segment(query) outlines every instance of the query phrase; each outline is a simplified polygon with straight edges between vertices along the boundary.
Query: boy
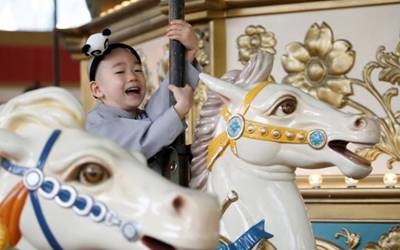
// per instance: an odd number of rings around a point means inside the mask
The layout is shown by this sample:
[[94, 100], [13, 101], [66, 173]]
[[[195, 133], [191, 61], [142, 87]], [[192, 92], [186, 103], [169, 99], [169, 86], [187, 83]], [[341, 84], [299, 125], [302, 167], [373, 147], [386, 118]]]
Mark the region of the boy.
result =
[[[108, 44], [108, 39], [97, 44], [104, 44], [106, 48], [103, 52], [96, 50], [92, 50], [91, 55], [96, 55], [89, 62], [88, 69], [91, 93], [98, 101], [96, 105], [87, 115], [86, 128], [91, 133], [108, 137], [126, 149], [141, 151], [148, 160], [164, 147], [172, 143], [179, 134], [183, 132], [185, 126], [183, 120], [191, 108], [193, 100], [193, 89], [198, 84], [199, 66], [193, 66], [198, 42], [190, 24], [180, 20], [175, 20], [170, 23], [167, 32], [167, 37], [181, 42], [186, 48], [185, 82], [191, 84], [181, 88], [169, 85], [168, 77], [161, 83], [159, 88], [149, 101], [143, 111], [138, 108], [142, 102], [146, 92], [146, 84], [142, 69], [140, 58], [133, 48], [124, 44]], [[169, 89], [173, 94], [177, 103], [171, 108], [169, 104]], [[84, 47], [83, 49], [86, 54], [89, 49]]]

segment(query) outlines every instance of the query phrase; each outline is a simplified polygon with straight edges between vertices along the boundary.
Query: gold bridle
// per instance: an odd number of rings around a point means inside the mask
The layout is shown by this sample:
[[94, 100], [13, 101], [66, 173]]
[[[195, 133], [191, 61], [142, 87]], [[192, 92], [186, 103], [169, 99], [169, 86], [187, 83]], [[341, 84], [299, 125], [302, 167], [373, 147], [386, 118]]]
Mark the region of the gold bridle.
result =
[[227, 123], [226, 130], [214, 138], [208, 146], [207, 169], [212, 172], [212, 167], [217, 158], [222, 154], [228, 145], [230, 145], [232, 152], [237, 156], [236, 140], [242, 137], [260, 140], [280, 143], [301, 144], [308, 144], [315, 149], [320, 149], [325, 146], [327, 139], [326, 133], [322, 129], [312, 130], [305, 130], [271, 125], [249, 120], [244, 117], [254, 99], [261, 90], [271, 83], [271, 81], [264, 81], [259, 83], [247, 93], [239, 112], [232, 114], [229, 112], [227, 106], [225, 105], [222, 111], [223, 118]]

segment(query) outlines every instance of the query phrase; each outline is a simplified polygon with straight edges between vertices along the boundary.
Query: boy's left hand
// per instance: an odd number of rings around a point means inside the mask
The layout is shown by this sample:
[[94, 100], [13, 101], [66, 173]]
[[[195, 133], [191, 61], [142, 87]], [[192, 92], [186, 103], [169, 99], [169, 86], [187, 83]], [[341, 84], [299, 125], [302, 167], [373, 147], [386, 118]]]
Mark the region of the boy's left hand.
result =
[[198, 40], [195, 34], [191, 25], [183, 20], [173, 20], [168, 27], [167, 32], [167, 37], [170, 39], [174, 39], [179, 41], [185, 46], [186, 50], [186, 58], [189, 62], [193, 62], [194, 59], [198, 49]]

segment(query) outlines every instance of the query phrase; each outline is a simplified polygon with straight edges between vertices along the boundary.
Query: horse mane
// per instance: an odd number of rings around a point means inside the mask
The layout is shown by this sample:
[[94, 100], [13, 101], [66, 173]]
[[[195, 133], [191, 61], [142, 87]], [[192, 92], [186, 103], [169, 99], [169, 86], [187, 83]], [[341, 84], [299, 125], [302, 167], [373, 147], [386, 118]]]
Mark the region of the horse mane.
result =
[[[214, 138], [217, 125], [220, 118], [220, 113], [223, 103], [222, 99], [214, 92], [208, 89], [207, 94], [208, 97], [201, 109], [198, 124], [196, 125], [193, 143], [191, 147], [193, 157], [191, 167], [191, 176], [190, 187], [196, 189], [205, 190], [208, 177], [207, 162], [208, 146], [211, 140]], [[255, 86], [259, 82], [269, 78], [273, 63], [273, 55], [266, 52], [259, 51], [252, 57], [242, 70], [232, 70], [227, 72], [221, 79], [227, 82], [229, 82], [244, 89], [249, 90]]]
[[56, 87], [47, 87], [27, 92], [12, 99], [0, 107], [0, 128], [4, 128], [8, 130], [15, 131], [18, 127], [22, 126], [28, 122], [32, 122], [40, 124], [44, 126], [56, 129], [57, 128], [67, 127], [74, 128], [84, 128], [85, 114], [80, 103], [67, 90]]

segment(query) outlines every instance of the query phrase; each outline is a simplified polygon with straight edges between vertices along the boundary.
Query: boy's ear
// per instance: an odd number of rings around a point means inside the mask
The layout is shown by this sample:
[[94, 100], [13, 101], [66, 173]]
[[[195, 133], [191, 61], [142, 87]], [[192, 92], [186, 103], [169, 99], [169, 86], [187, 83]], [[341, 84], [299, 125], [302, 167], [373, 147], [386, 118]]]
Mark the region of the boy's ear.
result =
[[90, 89], [93, 97], [97, 99], [102, 99], [100, 98], [104, 97], [104, 95], [100, 87], [98, 82], [96, 81], [91, 81], [90, 84]]

